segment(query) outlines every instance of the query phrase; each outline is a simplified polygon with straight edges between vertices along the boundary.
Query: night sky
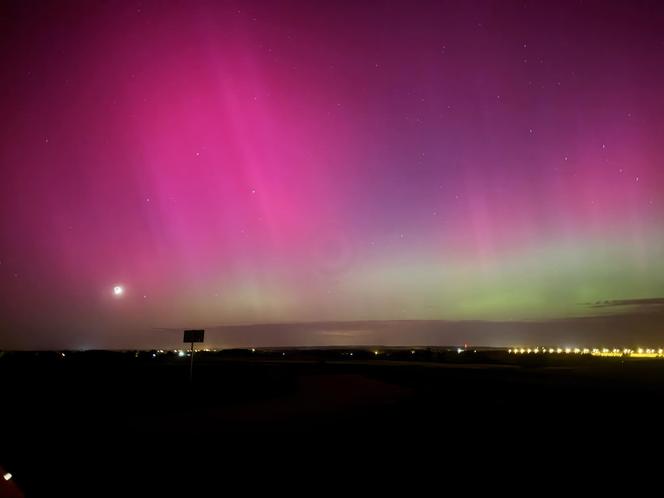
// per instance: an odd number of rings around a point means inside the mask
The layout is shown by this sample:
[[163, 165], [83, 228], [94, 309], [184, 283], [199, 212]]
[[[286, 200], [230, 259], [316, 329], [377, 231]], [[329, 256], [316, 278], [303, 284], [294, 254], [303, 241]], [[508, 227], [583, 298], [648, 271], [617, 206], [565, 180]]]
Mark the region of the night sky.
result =
[[0, 348], [83, 348], [160, 347], [179, 343], [178, 327], [206, 327], [211, 345], [455, 344], [509, 345], [516, 341], [630, 345], [664, 343], [664, 72], [664, 5], [660, 2], [557, 1], [249, 2], [13, 2], [0, 6]]

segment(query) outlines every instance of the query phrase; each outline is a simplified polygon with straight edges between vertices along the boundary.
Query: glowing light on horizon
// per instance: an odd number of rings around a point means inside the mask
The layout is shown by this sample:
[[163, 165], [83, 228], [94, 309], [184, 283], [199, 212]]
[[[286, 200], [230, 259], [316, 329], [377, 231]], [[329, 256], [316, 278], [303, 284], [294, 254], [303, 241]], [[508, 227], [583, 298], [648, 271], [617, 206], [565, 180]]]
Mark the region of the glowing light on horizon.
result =
[[[664, 358], [664, 348], [638, 348], [635, 350], [628, 348], [594, 348], [564, 347], [566, 348], [559, 347], [555, 348], [541, 348], [542, 353], [557, 354], [563, 353], [578, 355], [589, 355], [599, 357], [621, 357], [644, 358]], [[538, 348], [533, 349], [529, 348], [515, 348], [507, 349], [508, 354], [520, 354], [534, 352], [539, 352]]]

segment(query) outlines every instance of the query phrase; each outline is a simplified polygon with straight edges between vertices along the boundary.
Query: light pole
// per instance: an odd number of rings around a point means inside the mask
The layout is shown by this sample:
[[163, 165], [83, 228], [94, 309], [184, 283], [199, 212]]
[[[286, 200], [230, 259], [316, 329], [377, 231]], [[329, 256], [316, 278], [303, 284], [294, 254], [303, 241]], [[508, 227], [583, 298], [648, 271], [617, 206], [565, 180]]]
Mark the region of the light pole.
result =
[[189, 379], [191, 383], [193, 380], [193, 370], [194, 354], [195, 352], [194, 347], [194, 343], [204, 341], [204, 330], [185, 330], [183, 337], [183, 343], [191, 343], [190, 352], [190, 360]]

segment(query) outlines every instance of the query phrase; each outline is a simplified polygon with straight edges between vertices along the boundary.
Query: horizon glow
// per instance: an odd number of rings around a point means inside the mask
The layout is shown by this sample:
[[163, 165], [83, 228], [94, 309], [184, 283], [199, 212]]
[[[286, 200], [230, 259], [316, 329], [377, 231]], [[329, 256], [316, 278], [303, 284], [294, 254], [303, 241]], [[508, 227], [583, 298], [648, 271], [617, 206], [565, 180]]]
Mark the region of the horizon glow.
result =
[[[472, 3], [411, 2], [351, 4], [296, 2], [148, 3], [35, 5], [9, 2], [0, 37], [5, 66], [0, 101], [4, 114], [0, 145], [3, 182], [0, 186], [0, 347], [109, 347], [159, 345], [154, 329], [261, 323], [391, 321], [549, 321], [607, 314], [586, 304], [607, 300], [656, 298], [664, 295], [664, 166], [660, 147], [664, 131], [664, 11], [654, 3]], [[316, 336], [313, 343], [362, 342], [362, 332], [350, 328], [337, 337]], [[486, 344], [510, 344], [521, 338], [505, 331], [486, 334]], [[405, 331], [392, 340], [408, 345], [412, 337]], [[272, 345], [292, 340], [275, 332]]]

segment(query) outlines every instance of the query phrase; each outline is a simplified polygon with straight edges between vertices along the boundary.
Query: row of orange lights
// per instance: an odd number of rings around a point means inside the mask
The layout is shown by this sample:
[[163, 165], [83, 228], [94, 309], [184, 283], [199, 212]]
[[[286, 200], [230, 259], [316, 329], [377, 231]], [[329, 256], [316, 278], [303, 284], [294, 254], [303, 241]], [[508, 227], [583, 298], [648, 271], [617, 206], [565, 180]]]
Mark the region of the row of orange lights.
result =
[[642, 348], [638, 348], [635, 350], [627, 348], [621, 349], [615, 348], [611, 349], [607, 348], [572, 348], [568, 347], [564, 348], [559, 347], [555, 348], [535, 347], [537, 348], [512, 348], [507, 351], [511, 354], [537, 354], [541, 353], [560, 354], [589, 354], [595, 356], [619, 356], [642, 357], [660, 357], [664, 356], [664, 349]]

